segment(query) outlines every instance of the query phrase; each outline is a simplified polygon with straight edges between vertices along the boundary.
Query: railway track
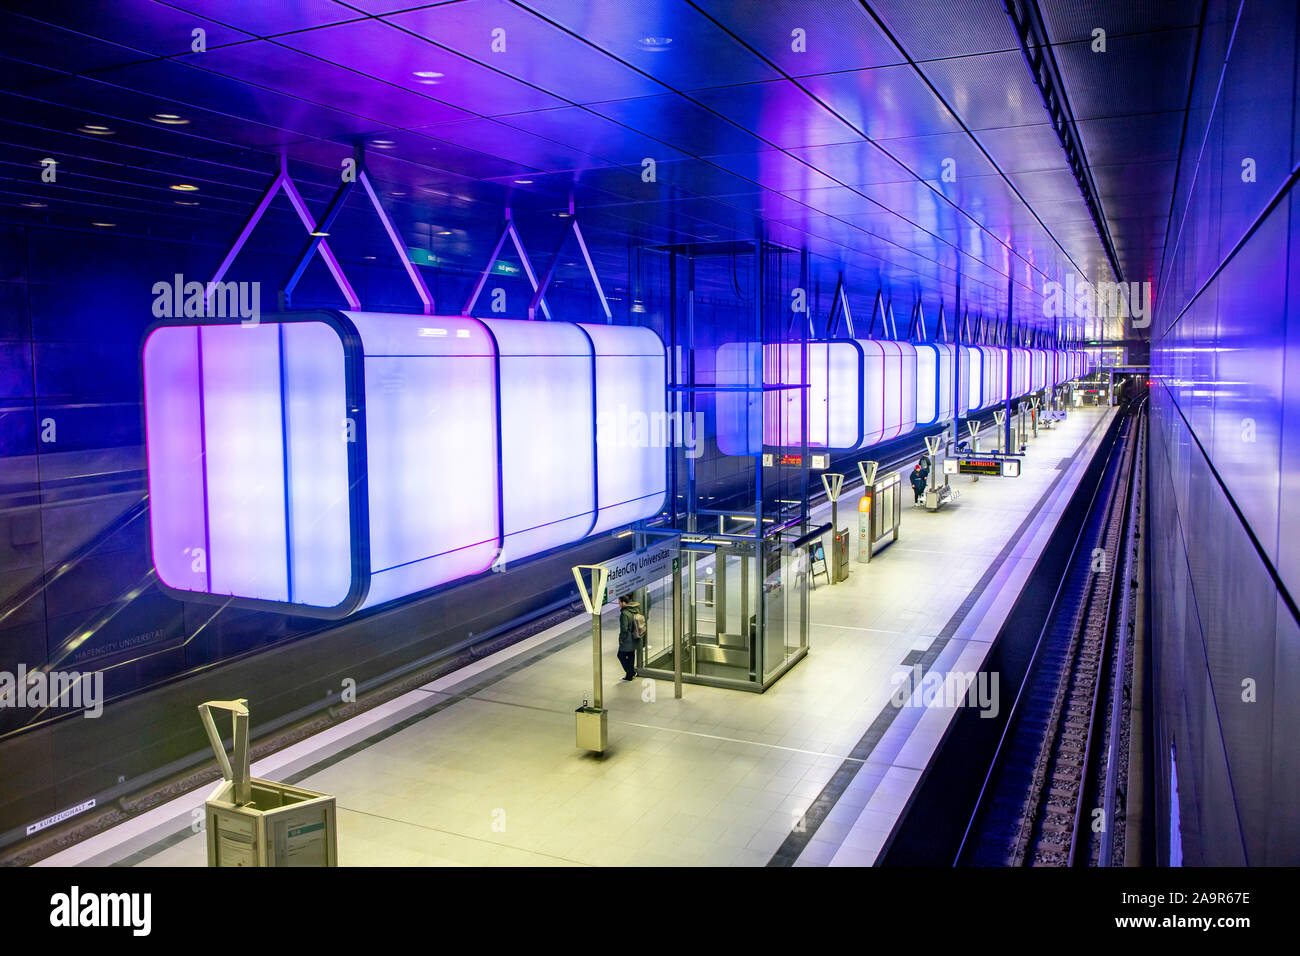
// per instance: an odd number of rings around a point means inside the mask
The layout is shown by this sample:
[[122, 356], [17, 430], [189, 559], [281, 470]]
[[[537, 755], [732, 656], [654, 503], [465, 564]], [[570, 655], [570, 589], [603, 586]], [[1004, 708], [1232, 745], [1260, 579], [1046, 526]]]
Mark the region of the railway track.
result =
[[1107, 464], [1034, 651], [1026, 679], [1016, 699], [956, 860], [959, 866], [1063, 866], [1096, 864], [1103, 836], [1113, 828], [1116, 802], [1107, 785], [1108, 769], [1117, 762], [1119, 735], [1113, 732], [1116, 683], [1125, 677], [1115, 665], [1121, 585], [1126, 579], [1130, 513], [1142, 419], [1140, 411], [1127, 416]]

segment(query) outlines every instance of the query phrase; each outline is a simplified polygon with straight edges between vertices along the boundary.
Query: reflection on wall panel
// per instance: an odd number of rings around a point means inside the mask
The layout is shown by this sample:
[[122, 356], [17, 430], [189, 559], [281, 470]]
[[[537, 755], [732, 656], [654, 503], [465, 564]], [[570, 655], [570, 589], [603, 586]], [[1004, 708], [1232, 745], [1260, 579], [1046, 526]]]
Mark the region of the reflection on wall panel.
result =
[[[161, 582], [178, 595], [230, 596], [244, 606], [336, 617], [488, 570], [498, 560], [515, 560], [659, 513], [666, 492], [665, 355], [660, 339], [646, 329], [353, 312], [313, 312], [247, 327], [232, 323], [161, 326], [148, 335], [143, 351], [152, 551]], [[614, 421], [609, 443], [597, 444], [599, 415]]]

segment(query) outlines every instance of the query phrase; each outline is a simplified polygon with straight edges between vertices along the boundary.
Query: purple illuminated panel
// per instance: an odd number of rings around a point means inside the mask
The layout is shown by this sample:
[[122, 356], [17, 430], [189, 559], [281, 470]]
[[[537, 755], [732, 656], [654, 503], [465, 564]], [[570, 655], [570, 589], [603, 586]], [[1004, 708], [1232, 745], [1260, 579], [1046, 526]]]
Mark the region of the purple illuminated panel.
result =
[[322, 323], [307, 322], [280, 325], [285, 402], [289, 504], [291, 602], [323, 607], [339, 606], [347, 597], [352, 585], [346, 420], [347, 412], [343, 345], [336, 332]]
[[204, 397], [204, 433], [209, 543], [210, 592], [268, 600], [289, 601], [288, 583], [284, 454], [280, 371], [279, 326], [261, 323], [255, 326], [211, 326], [200, 329]]
[[1029, 349], [1014, 347], [1010, 350], [1012, 363], [1011, 384], [1011, 398], [1018, 398], [1026, 395], [1030, 391], [1029, 366]]
[[345, 602], [352, 587], [347, 454], [342, 425], [346, 409], [342, 343], [334, 330], [319, 322], [285, 324], [180, 326], [158, 328], [150, 334], [143, 351], [150, 502], [151, 547], [161, 583], [175, 590], [329, 608]]
[[[666, 445], [682, 436], [667, 425], [664, 347], [652, 331], [638, 328], [356, 312], [320, 312], [254, 325], [163, 326], [151, 333], [142, 349], [152, 548], [161, 585], [179, 592], [241, 602], [241, 606], [337, 617], [488, 570], [497, 560], [517, 559], [658, 513], [666, 493]], [[598, 413], [615, 425], [611, 442], [597, 442]]]
[[[802, 445], [801, 395], [808, 393], [809, 443], [810, 447], [846, 449], [856, 448], [861, 440], [860, 405], [860, 379], [861, 354], [857, 344], [851, 340], [807, 343], [808, 389], [788, 388], [768, 391], [764, 397], [764, 439], [768, 445], [789, 446]], [[768, 384], [797, 385], [802, 384], [803, 344], [765, 346], [765, 374]]]
[[[158, 328], [148, 337], [143, 350], [143, 357], [151, 553], [159, 579], [167, 587], [188, 591], [208, 591], [209, 585], [205, 559], [208, 548], [204, 494], [199, 345], [197, 327]], [[203, 557], [196, 561], [195, 549], [200, 549]]]
[[752, 456], [762, 453], [764, 434], [763, 395], [760, 389], [763, 378], [763, 349], [758, 343], [732, 342], [719, 346], [715, 353], [714, 381], [721, 388], [716, 395], [716, 435], [720, 453], [730, 456]]
[[991, 346], [981, 346], [980, 350], [983, 356], [983, 408], [989, 408], [1004, 402], [1007, 396], [1007, 372], [1006, 365], [1008, 352], [1006, 348]]
[[961, 381], [964, 387], [965, 397], [961, 411], [964, 416], [968, 411], [980, 409], [983, 405], [984, 369], [983, 371], [984, 353], [980, 348], [975, 347], [961, 346]]
[[1038, 391], [1047, 387], [1047, 353], [1041, 349], [1029, 349], [1031, 379], [1030, 384], [1030, 391]]
[[863, 368], [863, 436], [861, 448], [898, 437], [916, 428], [917, 391], [917, 350], [909, 344], [884, 340], [859, 340], [864, 353]]
[[[653, 331], [638, 327], [582, 324], [595, 349], [597, 489], [599, 512], [592, 534], [602, 532], [658, 514], [667, 491], [667, 450], [673, 443], [686, 444], [688, 436], [679, 432], [687, 422], [674, 423], [667, 415], [666, 358], [663, 343]], [[702, 443], [704, 435], [692, 435], [689, 440]]]
[[923, 344], [916, 347], [917, 367], [917, 393], [916, 424], [922, 427], [953, 419], [952, 385], [954, 346], [945, 344]]
[[489, 569], [499, 550], [495, 345], [484, 325], [475, 319], [369, 313], [345, 313], [361, 336], [364, 360], [371, 586], [364, 607], [372, 606]]
[[500, 561], [517, 560], [584, 537], [594, 526], [596, 506], [593, 345], [579, 327], [562, 323], [483, 320], [496, 339], [500, 357], [501, 462], [505, 539]]

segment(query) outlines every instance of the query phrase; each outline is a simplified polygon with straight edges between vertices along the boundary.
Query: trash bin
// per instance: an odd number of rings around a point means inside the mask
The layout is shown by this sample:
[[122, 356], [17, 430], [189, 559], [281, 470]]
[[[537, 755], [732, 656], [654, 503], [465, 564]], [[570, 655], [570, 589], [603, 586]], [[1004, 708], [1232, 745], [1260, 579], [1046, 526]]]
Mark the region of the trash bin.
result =
[[[249, 719], [247, 700], [209, 701], [197, 707], [224, 778], [205, 802], [208, 865], [215, 867], [259, 866], [276, 867], [337, 866], [336, 803], [333, 796], [250, 776]], [[215, 709], [232, 713], [233, 733], [232, 759], [228, 758], [211, 712]]]
[[575, 712], [576, 734], [576, 745], [580, 748], [599, 753], [603, 753], [607, 749], [608, 735], [608, 711], [602, 708], [590, 707], [586, 701]]

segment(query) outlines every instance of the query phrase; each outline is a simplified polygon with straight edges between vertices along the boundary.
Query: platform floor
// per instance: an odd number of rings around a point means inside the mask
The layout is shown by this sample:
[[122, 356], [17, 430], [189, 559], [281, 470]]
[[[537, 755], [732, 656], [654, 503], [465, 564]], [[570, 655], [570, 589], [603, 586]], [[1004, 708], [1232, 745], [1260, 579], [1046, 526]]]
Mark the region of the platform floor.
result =
[[[868, 565], [854, 564], [849, 582], [813, 592], [809, 655], [764, 695], [689, 685], [677, 701], [670, 682], [620, 683], [610, 618], [605, 669], [610, 748], [602, 759], [574, 749], [573, 710], [590, 687], [590, 624], [583, 615], [254, 764], [254, 776], [287, 781], [337, 796], [340, 865], [868, 865], [876, 859], [954, 711], [950, 708], [894, 705], [895, 687], [919, 665], [938, 671], [976, 671], [1066, 504], [1113, 410], [1084, 408], [1031, 442], [1020, 479], [952, 479], [961, 497], [934, 515], [905, 501], [901, 537]], [[44, 865], [205, 865], [205, 838], [197, 828], [206, 786], [49, 858]], [[841, 501], [842, 525], [856, 523], [857, 492]]]

